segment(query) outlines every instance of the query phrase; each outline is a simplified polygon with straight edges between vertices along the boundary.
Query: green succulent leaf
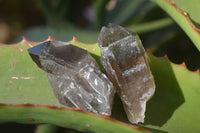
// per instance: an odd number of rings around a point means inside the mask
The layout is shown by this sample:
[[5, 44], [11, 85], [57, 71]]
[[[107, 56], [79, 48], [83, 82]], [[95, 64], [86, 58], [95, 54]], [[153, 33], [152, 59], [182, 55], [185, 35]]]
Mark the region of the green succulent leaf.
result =
[[[151, 53], [147, 52], [148, 61], [155, 79], [156, 86], [156, 93], [148, 103], [146, 114], [145, 123], [136, 126], [126, 123], [127, 119], [123, 112], [122, 105], [117, 103], [114, 104], [112, 117], [105, 117], [86, 112], [76, 109], [69, 108], [58, 103], [58, 102], [54, 95], [44, 72], [38, 68], [27, 53], [27, 49], [40, 43], [32, 42], [24, 38], [20, 43], [11, 45], [0, 45], [0, 82], [1, 80], [0, 89], [0, 122], [9, 122], [30, 123], [35, 124], [46, 123], [74, 129], [81, 131], [88, 131], [100, 133], [113, 132], [119, 133], [124, 132], [129, 133], [146, 132], [145, 129], [153, 132], [194, 132], [200, 131], [200, 127], [196, 123], [200, 122], [200, 102], [199, 97], [200, 93], [200, 89], [199, 85], [200, 81], [200, 76], [199, 72], [190, 72], [185, 66], [173, 64], [168, 59], [154, 57]], [[100, 50], [97, 44], [86, 44], [79, 41], [75, 38], [68, 42], [87, 50], [99, 61], [100, 54]], [[47, 40], [54, 40], [51, 37]], [[139, 128], [138, 126], [142, 127], [143, 129]]]
[[155, 30], [163, 28], [173, 24], [173, 20], [172, 20], [169, 18], [166, 18], [162, 19], [156, 20], [152, 22], [148, 22], [139, 24], [132, 24], [132, 25], [125, 27], [128, 29], [135, 32], [136, 33], [141, 34], [139, 33], [144, 33]]
[[171, 16], [179, 25], [186, 33], [190, 38], [193, 42], [199, 51], [200, 51], [200, 32], [199, 25], [200, 27], [199, 13], [199, 9], [200, 1], [198, 0], [189, 1], [187, 0], [151, 0], [157, 4]]
[[193, 72], [189, 71], [186, 67], [184, 63], [181, 65], [174, 64], [170, 62], [167, 58], [155, 58], [152, 54], [148, 53], [148, 62], [150, 63], [150, 67], [155, 79], [156, 87], [156, 91], [152, 99], [148, 102], [147, 107], [145, 122], [143, 126], [150, 129], [154, 129], [153, 132], [157, 132], [161, 133], [166, 132], [175, 133], [179, 133], [196, 132], [200, 131], [200, 128], [198, 124], [194, 124], [200, 120], [200, 106], [198, 106], [200, 103], [200, 97], [199, 99], [200, 91], [200, 75], [199, 71]]
[[[105, 117], [89, 113], [76, 109], [68, 108], [58, 103], [58, 102], [54, 95], [47, 79], [44, 72], [38, 68], [34, 62], [31, 59], [27, 51], [27, 49], [39, 43], [34, 43], [25, 39], [18, 44], [10, 45], [0, 45], [0, 82], [1, 80], [0, 89], [0, 122], [9, 122], [30, 123], [32, 124], [47, 123], [69, 128], [81, 131], [90, 131], [99, 133], [122, 132], [130, 133], [134, 132], [136, 133], [145, 132], [145, 130], [135, 126], [126, 124], [113, 119], [109, 117]], [[86, 44], [79, 42], [75, 37], [70, 43], [83, 48], [87, 49], [96, 58], [100, 55], [100, 51], [97, 44]], [[49, 40], [54, 38], [49, 37]]]

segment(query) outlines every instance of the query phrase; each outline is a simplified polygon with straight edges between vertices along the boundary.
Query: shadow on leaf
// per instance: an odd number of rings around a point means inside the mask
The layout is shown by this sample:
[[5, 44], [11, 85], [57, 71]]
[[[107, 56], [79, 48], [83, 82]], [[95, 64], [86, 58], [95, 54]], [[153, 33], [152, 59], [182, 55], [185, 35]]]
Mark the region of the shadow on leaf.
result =
[[[160, 59], [148, 53], [148, 58], [152, 73], [154, 77], [156, 85], [156, 90], [154, 95], [151, 100], [147, 103], [146, 111], [145, 115], [146, 115], [144, 124], [139, 124], [140, 127], [153, 132], [158, 133], [164, 133], [167, 131], [158, 130], [153, 128], [149, 128], [148, 125], [152, 125], [156, 126], [161, 127], [171, 118], [175, 110], [179, 108], [185, 101], [183, 94], [174, 74], [173, 70], [171, 66], [171, 63], [167, 61], [164, 59], [160, 60]], [[112, 111], [112, 117], [116, 119], [131, 124], [128, 120], [121, 101], [119, 97], [116, 94]]]
[[171, 63], [166, 61], [167, 60], [161, 60], [152, 56], [153, 55], [149, 55], [149, 61], [152, 73], [153, 73], [156, 85], [156, 90], [154, 95], [152, 98], [147, 104], [145, 121], [144, 125], [153, 125], [161, 127], [162, 126], [168, 121], [173, 114], [175, 110], [183, 104], [185, 100], [183, 94], [174, 74], [173, 70], [171, 66]]

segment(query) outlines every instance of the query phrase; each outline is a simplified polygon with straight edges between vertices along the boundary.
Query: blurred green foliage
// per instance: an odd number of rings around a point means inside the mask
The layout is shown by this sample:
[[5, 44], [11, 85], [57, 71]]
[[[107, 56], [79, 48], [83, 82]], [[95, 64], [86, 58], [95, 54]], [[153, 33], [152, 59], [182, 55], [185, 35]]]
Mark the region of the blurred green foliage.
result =
[[128, 28], [130, 30], [139, 34], [145, 47], [151, 49], [155, 55], [160, 56], [167, 54], [172, 61], [176, 63], [182, 63], [184, 60], [189, 69], [196, 70], [200, 65], [198, 58], [200, 58], [200, 54], [193, 44], [178, 25], [161, 9], [154, 3], [148, 0], [92, 0], [82, 1], [84, 0], [31, 0], [27, 1], [25, 0], [11, 1], [1, 0], [0, 3], [1, 7], [0, 24], [0, 41], [7, 42], [5, 43], [17, 42], [21, 40], [23, 36], [33, 41], [42, 41], [51, 36], [57, 40], [66, 41], [71, 40], [74, 35], [81, 41], [89, 43], [93, 43], [97, 42], [98, 33], [102, 26], [112, 23], [118, 24]]

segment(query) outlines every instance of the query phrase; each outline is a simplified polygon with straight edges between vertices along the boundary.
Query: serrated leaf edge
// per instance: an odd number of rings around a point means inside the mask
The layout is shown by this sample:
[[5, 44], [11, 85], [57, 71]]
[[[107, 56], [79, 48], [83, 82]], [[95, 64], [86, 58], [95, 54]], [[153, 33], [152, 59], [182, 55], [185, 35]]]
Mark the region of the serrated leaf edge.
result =
[[[51, 36], [49, 36], [46, 40], [39, 42], [30, 41], [30, 40], [25, 37], [23, 37], [23, 38], [20, 42], [11, 44], [7, 44], [3, 43], [0, 42], [0, 45], [16, 45], [20, 43], [25, 44], [29, 47], [33, 47], [34, 45], [39, 44], [43, 42], [50, 41], [58, 41]], [[146, 52], [151, 54], [152, 55], [157, 58], [165, 59], [171, 63], [175, 65], [181, 66], [185, 68], [189, 71], [195, 73], [200, 73], [200, 71], [198, 68], [196, 71], [192, 71], [188, 69], [185, 63], [185, 62], [180, 63], [182, 64], [177, 64], [171, 61], [170, 60], [167, 55], [166, 53], [163, 57], [158, 57], [154, 56], [152, 52], [148, 49], [147, 48]], [[87, 45], [96, 45], [99, 43], [85, 43], [80, 41], [75, 37], [73, 37], [72, 40], [68, 41], [65, 41], [68, 43], [72, 42], [76, 42], [81, 43]], [[167, 1], [169, 0], [165, 0]]]
[[166, 60], [174, 65], [180, 66], [184, 67], [187, 71], [189, 71], [193, 73], [200, 73], [200, 70], [198, 69], [195, 71], [189, 70], [188, 67], [187, 67], [185, 62], [184, 61], [180, 64], [177, 64], [173, 62], [169, 59], [168, 55], [166, 53], [164, 56], [160, 57], [154, 56], [152, 52], [148, 49], [145, 51], [153, 56], [153, 57], [161, 59], [165, 59]]
[[193, 29], [200, 35], [200, 29], [199, 29], [194, 25], [189, 16], [186, 12], [183, 11], [179, 8], [178, 7], [175, 2], [171, 2], [168, 0], [164, 0], [171, 5], [179, 12], [183, 15], [190, 24]]
[[[172, 1], [172, 2], [168, 0], [150, 0], [156, 3], [167, 12], [168, 12], [169, 15], [171, 15], [174, 20], [181, 26], [183, 25], [179, 23], [181, 22], [178, 22], [176, 18], [173, 17], [173, 14], [176, 14], [173, 12], [174, 13], [170, 13], [164, 8], [169, 5], [169, 6], [173, 8], [179, 13], [182, 15], [183, 19], [185, 19], [186, 23], [188, 23], [188, 24], [192, 30], [196, 31], [193, 33], [196, 33], [192, 35], [188, 34], [189, 30], [186, 30], [186, 29], [182, 27], [182, 28], [187, 34], [193, 42], [195, 44], [199, 44], [195, 46], [198, 48], [196, 49], [200, 50], [200, 44], [198, 40], [195, 38], [198, 37], [199, 39], [200, 35], [200, 29], [195, 26], [191, 20], [188, 14], [189, 13], [185, 13], [187, 12], [181, 10], [176, 4], [176, 3]], [[164, 1], [163, 3], [166, 5], [162, 5], [162, 1]]]

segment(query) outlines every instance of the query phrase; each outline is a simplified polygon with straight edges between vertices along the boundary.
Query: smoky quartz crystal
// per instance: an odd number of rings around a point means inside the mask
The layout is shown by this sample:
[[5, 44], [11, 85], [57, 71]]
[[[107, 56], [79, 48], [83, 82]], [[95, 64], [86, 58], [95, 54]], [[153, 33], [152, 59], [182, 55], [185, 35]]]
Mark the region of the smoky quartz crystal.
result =
[[98, 40], [101, 52], [101, 61], [103, 66], [106, 71], [108, 77], [112, 82], [117, 89], [117, 92], [121, 99], [125, 110], [129, 120], [133, 123], [144, 122], [145, 113], [146, 107], [146, 103], [152, 96], [154, 94], [155, 88], [154, 80], [147, 62], [145, 52], [141, 42], [139, 38], [136, 34], [130, 32], [120, 26], [111, 24], [107, 27], [102, 27]]
[[112, 84], [106, 76], [106, 75], [101, 72], [96, 62], [89, 53], [85, 50], [70, 44], [64, 42], [58, 41], [49, 41], [44, 43], [43, 43], [32, 48], [28, 49], [28, 51], [31, 56], [33, 60], [39, 67], [45, 71], [51, 86], [55, 95], [61, 104], [67, 105], [67, 106], [80, 109], [86, 111], [102, 115], [111, 115], [111, 109], [113, 101], [115, 90]]

